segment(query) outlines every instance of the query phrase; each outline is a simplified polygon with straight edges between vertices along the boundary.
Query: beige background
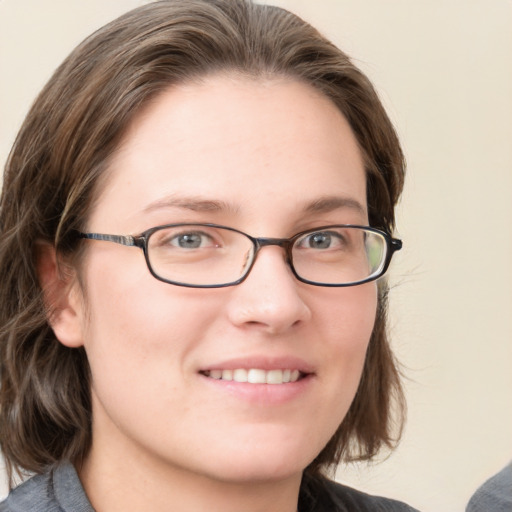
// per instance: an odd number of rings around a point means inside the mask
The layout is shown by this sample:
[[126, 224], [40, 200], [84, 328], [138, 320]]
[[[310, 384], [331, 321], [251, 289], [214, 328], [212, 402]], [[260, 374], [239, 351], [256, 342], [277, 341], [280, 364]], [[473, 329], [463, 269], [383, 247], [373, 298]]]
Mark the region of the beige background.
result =
[[[475, 487], [512, 459], [512, 0], [280, 0], [276, 2], [302, 15], [353, 56], [376, 84], [402, 138], [410, 167], [406, 189], [399, 211], [398, 230], [406, 245], [394, 262], [392, 302], [393, 341], [408, 375], [409, 422], [401, 445], [393, 455], [379, 465], [339, 469], [339, 478], [367, 491], [400, 498], [427, 512], [461, 511]], [[0, 0], [0, 158], [3, 162], [27, 108], [54, 68], [81, 39], [113, 17], [144, 2], [133, 0]]]

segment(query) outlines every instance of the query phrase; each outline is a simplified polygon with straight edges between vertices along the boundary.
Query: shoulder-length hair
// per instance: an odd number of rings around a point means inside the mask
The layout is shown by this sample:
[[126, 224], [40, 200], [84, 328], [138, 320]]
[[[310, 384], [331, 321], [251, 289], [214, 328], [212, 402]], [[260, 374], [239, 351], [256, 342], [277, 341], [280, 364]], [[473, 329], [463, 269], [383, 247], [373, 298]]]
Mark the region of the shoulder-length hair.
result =
[[[46, 318], [52, 313], [45, 306], [35, 266], [36, 244], [42, 241], [52, 244], [58, 253], [72, 258], [82, 247], [72, 233], [82, 229], [92, 206], [99, 181], [130, 122], [145, 104], [171, 85], [198, 80], [207, 75], [230, 72], [253, 78], [286, 77], [305, 82], [328, 96], [348, 120], [358, 142], [365, 161], [370, 225], [392, 233], [395, 221], [394, 208], [403, 187], [404, 159], [395, 131], [371, 83], [349, 58], [302, 19], [280, 8], [252, 3], [248, 0], [162, 0], [135, 9], [97, 31], [74, 50], [53, 75], [33, 105], [19, 133], [6, 164], [0, 211], [0, 366], [0, 444], [12, 483], [13, 471], [41, 472], [65, 458], [79, 465], [91, 445], [90, 371], [84, 350], [68, 348], [58, 342]], [[334, 436], [306, 470], [312, 476], [342, 460], [372, 458], [384, 444], [390, 447], [399, 438], [403, 417], [404, 403], [398, 368], [386, 337], [387, 285], [381, 280], [377, 316], [359, 388], [350, 409]]]

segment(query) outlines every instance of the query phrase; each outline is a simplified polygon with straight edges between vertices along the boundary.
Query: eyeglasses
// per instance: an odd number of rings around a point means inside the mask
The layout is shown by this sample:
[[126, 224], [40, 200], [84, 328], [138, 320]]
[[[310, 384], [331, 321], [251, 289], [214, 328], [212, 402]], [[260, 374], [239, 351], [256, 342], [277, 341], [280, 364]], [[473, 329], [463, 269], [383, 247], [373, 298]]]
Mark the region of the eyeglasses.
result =
[[354, 286], [378, 279], [386, 272], [394, 252], [402, 249], [402, 242], [375, 228], [352, 225], [333, 225], [320, 227], [298, 233], [290, 238], [255, 238], [234, 228], [213, 224], [187, 224], [165, 225], [151, 228], [136, 236], [128, 236], [93, 233], [79, 233], [80, 238], [112, 242], [142, 249], [150, 272], [158, 280], [178, 286], [201, 288], [216, 288], [237, 285], [246, 279], [253, 266], [259, 251], [264, 247], [274, 245], [284, 249], [287, 263], [298, 280], [311, 285], [330, 287]]

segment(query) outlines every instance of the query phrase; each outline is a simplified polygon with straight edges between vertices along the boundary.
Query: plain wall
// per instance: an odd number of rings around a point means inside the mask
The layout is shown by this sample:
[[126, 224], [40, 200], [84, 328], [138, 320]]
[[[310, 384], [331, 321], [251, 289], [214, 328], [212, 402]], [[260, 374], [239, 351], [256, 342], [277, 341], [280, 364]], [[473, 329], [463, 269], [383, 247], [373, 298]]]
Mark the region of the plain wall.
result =
[[[391, 310], [392, 341], [405, 370], [410, 417], [399, 449], [381, 464], [339, 468], [338, 478], [366, 491], [399, 498], [426, 512], [452, 512], [462, 509], [477, 486], [512, 459], [512, 2], [508, 0], [275, 0], [279, 4], [303, 16], [354, 58], [376, 85], [402, 139], [408, 162], [408, 176], [404, 196], [399, 208], [398, 234], [404, 241], [404, 250], [393, 259]], [[4, 162], [13, 139], [35, 95], [69, 51], [86, 35], [123, 12], [144, 2], [129, 0], [0, 0], [0, 161]]]

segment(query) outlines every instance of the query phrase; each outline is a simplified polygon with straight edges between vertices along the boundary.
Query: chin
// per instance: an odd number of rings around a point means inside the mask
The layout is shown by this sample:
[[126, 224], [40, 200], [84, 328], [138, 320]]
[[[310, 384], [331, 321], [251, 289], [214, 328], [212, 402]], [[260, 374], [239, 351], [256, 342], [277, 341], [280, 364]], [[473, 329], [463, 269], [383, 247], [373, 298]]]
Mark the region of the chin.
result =
[[246, 484], [251, 483], [255, 484], [275, 481], [276, 482], [282, 481], [302, 475], [303, 471], [307, 465], [290, 463], [289, 459], [277, 461], [263, 461], [259, 464], [252, 461], [240, 464], [238, 461], [225, 468], [215, 468], [216, 474], [214, 478], [221, 481], [239, 484]]
[[230, 450], [224, 459], [223, 464], [217, 459], [217, 463], [212, 471], [216, 473], [218, 479], [221, 480], [241, 483], [279, 481], [300, 475], [316, 456], [317, 452], [312, 450], [312, 440], [290, 446], [289, 442], [284, 441], [276, 445], [254, 442], [247, 446], [240, 447], [236, 450]]

